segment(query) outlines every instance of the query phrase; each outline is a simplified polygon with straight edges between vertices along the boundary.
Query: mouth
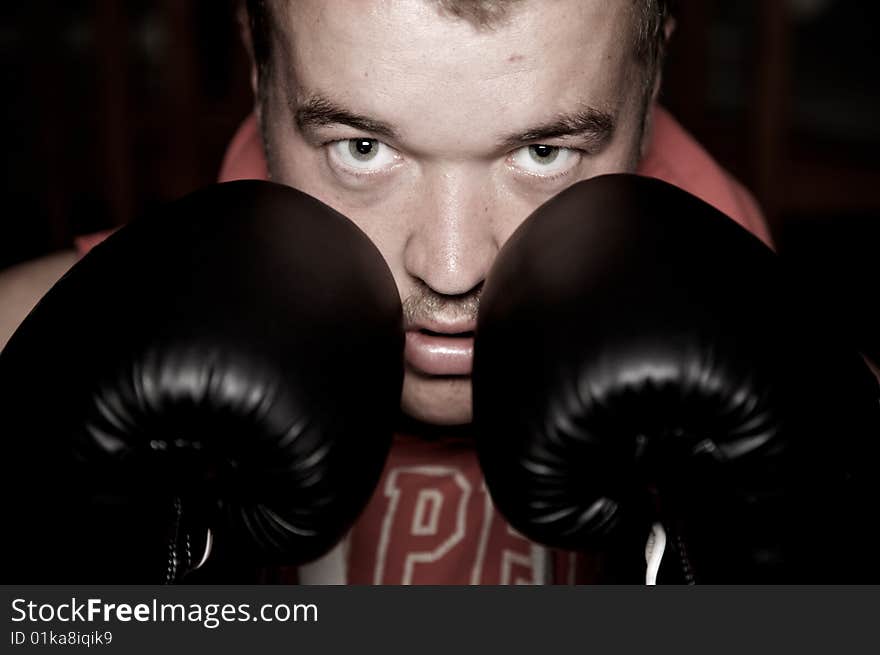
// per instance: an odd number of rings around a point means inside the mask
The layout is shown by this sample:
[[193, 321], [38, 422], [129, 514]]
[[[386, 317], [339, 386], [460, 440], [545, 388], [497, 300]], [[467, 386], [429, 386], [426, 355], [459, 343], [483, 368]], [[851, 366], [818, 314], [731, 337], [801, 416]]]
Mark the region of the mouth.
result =
[[472, 370], [474, 339], [474, 325], [472, 321], [440, 324], [420, 325], [414, 326], [406, 331], [405, 358], [409, 367], [418, 373], [430, 376], [469, 376]]

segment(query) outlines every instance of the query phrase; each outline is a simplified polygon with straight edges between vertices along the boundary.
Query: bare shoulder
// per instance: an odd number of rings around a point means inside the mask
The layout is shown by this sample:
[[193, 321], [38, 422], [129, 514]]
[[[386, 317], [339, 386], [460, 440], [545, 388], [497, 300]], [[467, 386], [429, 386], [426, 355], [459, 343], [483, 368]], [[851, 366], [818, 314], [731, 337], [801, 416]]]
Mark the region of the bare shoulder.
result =
[[0, 350], [4, 346], [15, 330], [39, 300], [70, 267], [77, 261], [78, 255], [72, 250], [59, 252], [19, 264], [0, 271]]

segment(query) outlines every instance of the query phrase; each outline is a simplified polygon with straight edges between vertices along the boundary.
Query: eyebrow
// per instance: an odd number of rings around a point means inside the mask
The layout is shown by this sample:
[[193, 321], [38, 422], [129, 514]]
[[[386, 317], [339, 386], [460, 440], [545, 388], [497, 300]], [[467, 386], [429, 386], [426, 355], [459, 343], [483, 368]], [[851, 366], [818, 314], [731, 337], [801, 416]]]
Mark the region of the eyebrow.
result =
[[322, 95], [312, 94], [300, 102], [294, 99], [289, 102], [296, 124], [301, 131], [308, 132], [325, 125], [336, 124], [346, 125], [391, 140], [398, 140], [399, 136], [396, 130], [389, 124], [348, 110]]
[[[499, 148], [511, 148], [554, 138], [577, 136], [586, 137], [598, 146], [607, 141], [615, 131], [616, 123], [613, 115], [605, 111], [589, 106], [585, 106], [575, 112], [560, 114], [550, 121], [504, 137], [499, 140]], [[341, 124], [391, 140], [399, 140], [399, 132], [387, 122], [353, 112], [320, 94], [312, 93], [303, 100], [291, 99], [289, 104], [296, 123], [300, 131], [307, 133], [319, 127], [334, 124]]]
[[608, 112], [591, 107], [585, 106], [577, 111], [559, 115], [549, 122], [532, 127], [524, 131], [512, 134], [500, 139], [500, 146], [509, 148], [550, 139], [571, 136], [578, 136], [587, 137], [597, 145], [604, 143], [611, 137], [617, 125], [614, 116]]

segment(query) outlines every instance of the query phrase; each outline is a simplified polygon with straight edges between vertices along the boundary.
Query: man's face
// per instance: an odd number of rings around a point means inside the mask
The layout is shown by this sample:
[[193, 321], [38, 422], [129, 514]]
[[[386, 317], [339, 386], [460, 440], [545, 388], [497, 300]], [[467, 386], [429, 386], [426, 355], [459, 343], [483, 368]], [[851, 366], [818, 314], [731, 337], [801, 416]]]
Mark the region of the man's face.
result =
[[470, 421], [472, 340], [479, 292], [500, 247], [534, 208], [573, 183], [600, 174], [633, 170], [638, 162], [644, 107], [641, 74], [631, 50], [631, 0], [528, 0], [513, 5], [506, 22], [480, 31], [467, 21], [442, 14], [431, 0], [302, 0], [274, 3], [273, 57], [260, 114], [272, 178], [310, 193], [350, 218], [374, 241], [391, 268], [404, 304], [407, 331], [403, 410], [418, 420], [440, 424], [458, 424]]

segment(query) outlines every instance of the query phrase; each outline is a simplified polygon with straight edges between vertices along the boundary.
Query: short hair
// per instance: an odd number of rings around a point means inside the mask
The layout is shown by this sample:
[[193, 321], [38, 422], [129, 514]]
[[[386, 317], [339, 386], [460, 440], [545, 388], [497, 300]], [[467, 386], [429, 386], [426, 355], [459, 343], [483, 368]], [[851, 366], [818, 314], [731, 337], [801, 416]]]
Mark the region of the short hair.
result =
[[[651, 85], [665, 54], [665, 25], [672, 12], [672, 5], [675, 0], [631, 0], [634, 24], [633, 37], [633, 52], [643, 67], [646, 85]], [[523, 0], [429, 0], [437, 4], [440, 12], [467, 21], [479, 29], [490, 29], [504, 21], [507, 17], [511, 8]], [[252, 49], [260, 80], [264, 79], [264, 71], [271, 58], [270, 39], [269, 0], [245, 0], [250, 28]]]

